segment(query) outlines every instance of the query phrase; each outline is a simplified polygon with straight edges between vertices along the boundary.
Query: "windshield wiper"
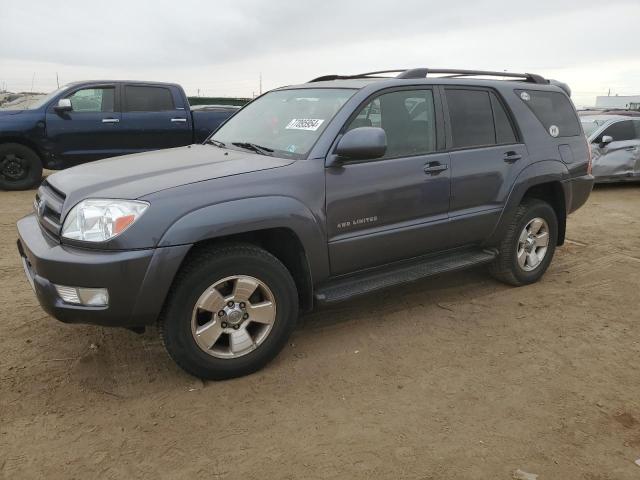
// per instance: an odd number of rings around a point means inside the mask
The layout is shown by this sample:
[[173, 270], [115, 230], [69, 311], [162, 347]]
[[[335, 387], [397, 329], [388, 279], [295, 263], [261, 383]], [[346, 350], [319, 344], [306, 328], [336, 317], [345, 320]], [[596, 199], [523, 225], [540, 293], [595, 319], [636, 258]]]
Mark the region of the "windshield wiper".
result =
[[224, 143], [220, 141], [212, 139], [214, 138], [209, 138], [205, 143], [211, 144], [216, 146], [220, 148], [224, 148], [226, 146], [225, 143]]
[[273, 149], [255, 144], [250, 142], [232, 142], [232, 145], [236, 146], [253, 151], [259, 154], [271, 156], [274, 151]]

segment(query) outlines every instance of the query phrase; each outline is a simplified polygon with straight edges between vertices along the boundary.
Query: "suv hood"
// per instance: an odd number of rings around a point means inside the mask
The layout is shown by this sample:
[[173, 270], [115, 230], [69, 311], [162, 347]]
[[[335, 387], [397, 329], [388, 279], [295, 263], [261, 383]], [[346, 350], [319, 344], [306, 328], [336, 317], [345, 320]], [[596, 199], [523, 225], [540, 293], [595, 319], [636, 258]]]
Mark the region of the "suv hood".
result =
[[294, 160], [266, 156], [243, 151], [224, 149], [211, 145], [194, 145], [187, 147], [182, 147], [110, 158], [78, 166], [49, 176], [47, 182], [65, 194], [71, 205], [85, 198], [116, 198], [135, 199], [161, 190], [206, 180], [285, 166], [291, 164]]

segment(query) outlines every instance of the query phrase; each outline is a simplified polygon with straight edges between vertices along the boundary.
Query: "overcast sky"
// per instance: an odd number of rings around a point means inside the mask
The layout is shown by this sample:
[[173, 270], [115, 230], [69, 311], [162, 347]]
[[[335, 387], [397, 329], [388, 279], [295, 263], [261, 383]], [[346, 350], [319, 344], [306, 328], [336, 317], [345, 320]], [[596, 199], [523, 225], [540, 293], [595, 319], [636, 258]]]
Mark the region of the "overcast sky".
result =
[[638, 45], [639, 0], [542, 0], [524, 2], [515, 0], [460, 1], [404, 0], [333, 1], [243, 0], [155, 0], [99, 1], [85, 0], [0, 0], [0, 89], [4, 81], [10, 91], [30, 90], [49, 91], [56, 87], [56, 71], [62, 83], [83, 79], [118, 78], [180, 82], [190, 94], [252, 96], [259, 91], [259, 78], [262, 73], [263, 90], [304, 81], [328, 73], [353, 73], [382, 69], [426, 66], [535, 72], [568, 82], [574, 91], [574, 101], [580, 105], [594, 104], [595, 95], [618, 94], [640, 94], [640, 52]]

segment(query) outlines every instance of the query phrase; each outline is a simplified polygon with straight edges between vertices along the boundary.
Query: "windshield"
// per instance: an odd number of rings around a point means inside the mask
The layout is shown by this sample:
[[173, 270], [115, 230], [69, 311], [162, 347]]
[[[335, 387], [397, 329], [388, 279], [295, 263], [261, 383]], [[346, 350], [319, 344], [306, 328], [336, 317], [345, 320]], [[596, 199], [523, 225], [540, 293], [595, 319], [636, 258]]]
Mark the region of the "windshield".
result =
[[583, 118], [581, 121], [584, 132], [587, 137], [591, 136], [598, 128], [606, 123], [606, 120], [602, 120], [588, 119]]
[[67, 87], [64, 86], [44, 96], [39, 96], [35, 98], [27, 96], [21, 96], [12, 101], [0, 106], [0, 110], [32, 110], [37, 109], [43, 106]]
[[291, 89], [272, 91], [259, 98], [237, 113], [214, 134], [211, 140], [223, 143], [225, 147], [249, 149], [263, 154], [297, 158], [305, 158], [330, 121], [344, 104], [356, 91], [351, 89]]

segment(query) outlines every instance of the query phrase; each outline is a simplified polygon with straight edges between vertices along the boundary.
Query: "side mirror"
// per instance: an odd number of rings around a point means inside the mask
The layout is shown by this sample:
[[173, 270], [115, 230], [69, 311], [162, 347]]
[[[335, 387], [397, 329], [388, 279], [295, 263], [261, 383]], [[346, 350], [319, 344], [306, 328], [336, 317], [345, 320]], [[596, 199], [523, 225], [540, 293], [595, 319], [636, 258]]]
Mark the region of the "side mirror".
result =
[[373, 127], [360, 127], [349, 131], [341, 138], [336, 148], [335, 153], [341, 160], [359, 160], [376, 159], [382, 157], [386, 153], [387, 147], [387, 139], [385, 131], [381, 128]]
[[58, 112], [63, 112], [72, 111], [73, 109], [72, 105], [71, 100], [67, 98], [64, 98], [59, 100], [57, 105], [53, 108]]
[[613, 137], [608, 135], [604, 135], [601, 139], [600, 143], [602, 147], [603, 146], [607, 145], [612, 142], [613, 142]]

